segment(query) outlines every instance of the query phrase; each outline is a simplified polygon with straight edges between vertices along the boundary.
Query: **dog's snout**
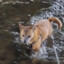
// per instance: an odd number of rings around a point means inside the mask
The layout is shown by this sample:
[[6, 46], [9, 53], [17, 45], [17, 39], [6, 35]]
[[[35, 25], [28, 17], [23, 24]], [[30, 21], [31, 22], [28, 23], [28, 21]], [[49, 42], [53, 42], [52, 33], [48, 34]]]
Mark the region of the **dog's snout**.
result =
[[24, 43], [26, 43], [26, 40], [24, 40]]

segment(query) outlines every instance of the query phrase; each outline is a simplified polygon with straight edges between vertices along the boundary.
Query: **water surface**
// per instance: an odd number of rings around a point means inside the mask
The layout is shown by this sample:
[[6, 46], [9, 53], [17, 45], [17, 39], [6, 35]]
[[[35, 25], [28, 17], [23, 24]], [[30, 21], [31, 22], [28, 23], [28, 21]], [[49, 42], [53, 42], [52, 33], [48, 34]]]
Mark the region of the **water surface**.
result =
[[[25, 45], [24, 44], [20, 45], [18, 44], [20, 43], [19, 40], [19, 33], [18, 26], [18, 22], [20, 22], [24, 25], [28, 25], [33, 24], [37, 21], [45, 18], [52, 17], [58, 17], [62, 22], [64, 24], [64, 12], [63, 14], [64, 10], [64, 3], [61, 1], [57, 1], [53, 2], [51, 1], [52, 4], [51, 5], [49, 1], [42, 2], [42, 1], [37, 2], [27, 1], [20, 1], [22, 2], [16, 1], [11, 1], [7, 0], [9, 1], [2, 1], [0, 5], [0, 44], [1, 42], [0, 49], [0, 64], [29, 64], [27, 63], [33, 64], [31, 56], [29, 54], [27, 55], [28, 52], [27, 53], [27, 49], [25, 49]], [[58, 49], [56, 50], [58, 54], [57, 53], [60, 63], [61, 64], [63, 64], [64, 62], [64, 25], [63, 26], [61, 30], [62, 31], [58, 31], [56, 26], [57, 26], [56, 24], [52, 24], [54, 29], [54, 34], [53, 32], [54, 41], [53, 38], [49, 37], [44, 43], [39, 52], [38, 56], [37, 56], [35, 64], [56, 64], [58, 63], [55, 54], [56, 56], [53, 46], [53, 41], [55, 42], [54, 46]], [[30, 50], [28, 49], [29, 52]]]

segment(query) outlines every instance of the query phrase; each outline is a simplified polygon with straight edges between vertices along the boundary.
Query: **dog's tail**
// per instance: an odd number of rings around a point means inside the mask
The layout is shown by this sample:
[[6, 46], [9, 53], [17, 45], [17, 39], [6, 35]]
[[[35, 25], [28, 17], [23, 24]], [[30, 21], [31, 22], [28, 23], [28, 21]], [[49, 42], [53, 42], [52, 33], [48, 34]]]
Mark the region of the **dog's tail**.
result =
[[59, 30], [62, 26], [62, 23], [58, 18], [54, 17], [50, 17], [49, 20], [50, 22], [54, 22], [58, 24], [58, 25]]

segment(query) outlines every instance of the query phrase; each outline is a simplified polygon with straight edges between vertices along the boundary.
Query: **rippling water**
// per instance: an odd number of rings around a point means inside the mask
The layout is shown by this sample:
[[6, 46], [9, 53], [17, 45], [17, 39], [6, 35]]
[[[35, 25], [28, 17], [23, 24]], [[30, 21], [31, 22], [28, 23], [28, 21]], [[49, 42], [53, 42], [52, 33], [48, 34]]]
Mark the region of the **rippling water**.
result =
[[[0, 63], [3, 64], [29, 64], [27, 63], [33, 64], [32, 60], [35, 55], [36, 54], [32, 54], [30, 49], [28, 48], [26, 48], [26, 46], [20, 42], [19, 37], [18, 22], [20, 22], [24, 25], [26, 25], [33, 24], [39, 20], [48, 18], [49, 17], [58, 17], [62, 22], [64, 24], [64, 3], [63, 2], [59, 0], [55, 1], [51, 0], [51, 2], [47, 0], [45, 2], [45, 0], [37, 2], [30, 0], [32, 1], [19, 1], [21, 2], [12, 0], [10, 1], [5, 1], [3, 0], [3, 2], [1, 2], [0, 7], [0, 44], [1, 42], [0, 49]], [[52, 37], [50, 37], [43, 43], [41, 48], [39, 52], [38, 53], [38, 57], [37, 55], [35, 64], [39, 64], [37, 63], [42, 64], [63, 64], [64, 62], [64, 25], [63, 26], [61, 30], [59, 30], [57, 29], [57, 25], [54, 23], [52, 23], [54, 30]]]

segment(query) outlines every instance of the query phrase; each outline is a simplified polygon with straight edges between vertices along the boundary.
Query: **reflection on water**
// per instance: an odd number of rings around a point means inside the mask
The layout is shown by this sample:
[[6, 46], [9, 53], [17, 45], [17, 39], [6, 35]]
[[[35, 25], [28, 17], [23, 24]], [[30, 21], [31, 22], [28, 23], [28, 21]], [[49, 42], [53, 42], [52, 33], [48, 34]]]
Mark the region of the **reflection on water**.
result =
[[[19, 35], [18, 24], [17, 26], [18, 22], [20, 22], [25, 25], [32, 24], [33, 24], [37, 21], [41, 19], [50, 17], [51, 16], [58, 17], [62, 22], [64, 24], [64, 17], [63, 19], [64, 15], [64, 4], [63, 2], [58, 0], [58, 1], [53, 2], [51, 6], [50, 5], [48, 1], [49, 0], [45, 1], [45, 0], [37, 2], [33, 2], [24, 0], [23, 2], [16, 1], [12, 0], [14, 1], [10, 0], [12, 1], [8, 0], [7, 2], [3, 0], [3, 2], [1, 2], [0, 7], [0, 44], [1, 42], [0, 49], [0, 63], [3, 64], [29, 64], [27, 63], [33, 64], [32, 60], [34, 55], [34, 53], [32, 54], [31, 50], [23, 44], [21, 45], [20, 46], [21, 42], [19, 40]], [[64, 51], [63, 53], [64, 49], [64, 26], [62, 27], [61, 31], [57, 31], [56, 26], [57, 26], [56, 24], [52, 24], [54, 29], [54, 34], [53, 32], [54, 41], [53, 38], [50, 37], [43, 43], [41, 48], [39, 52], [38, 51], [38, 56], [37, 56], [35, 64], [57, 64], [58, 62], [57, 63], [57, 58], [59, 58], [60, 64], [63, 64], [64, 62]], [[58, 56], [56, 59], [56, 54], [53, 47], [53, 40], [55, 44], [54, 45], [56, 48], [56, 52], [58, 53], [57, 56]]]

